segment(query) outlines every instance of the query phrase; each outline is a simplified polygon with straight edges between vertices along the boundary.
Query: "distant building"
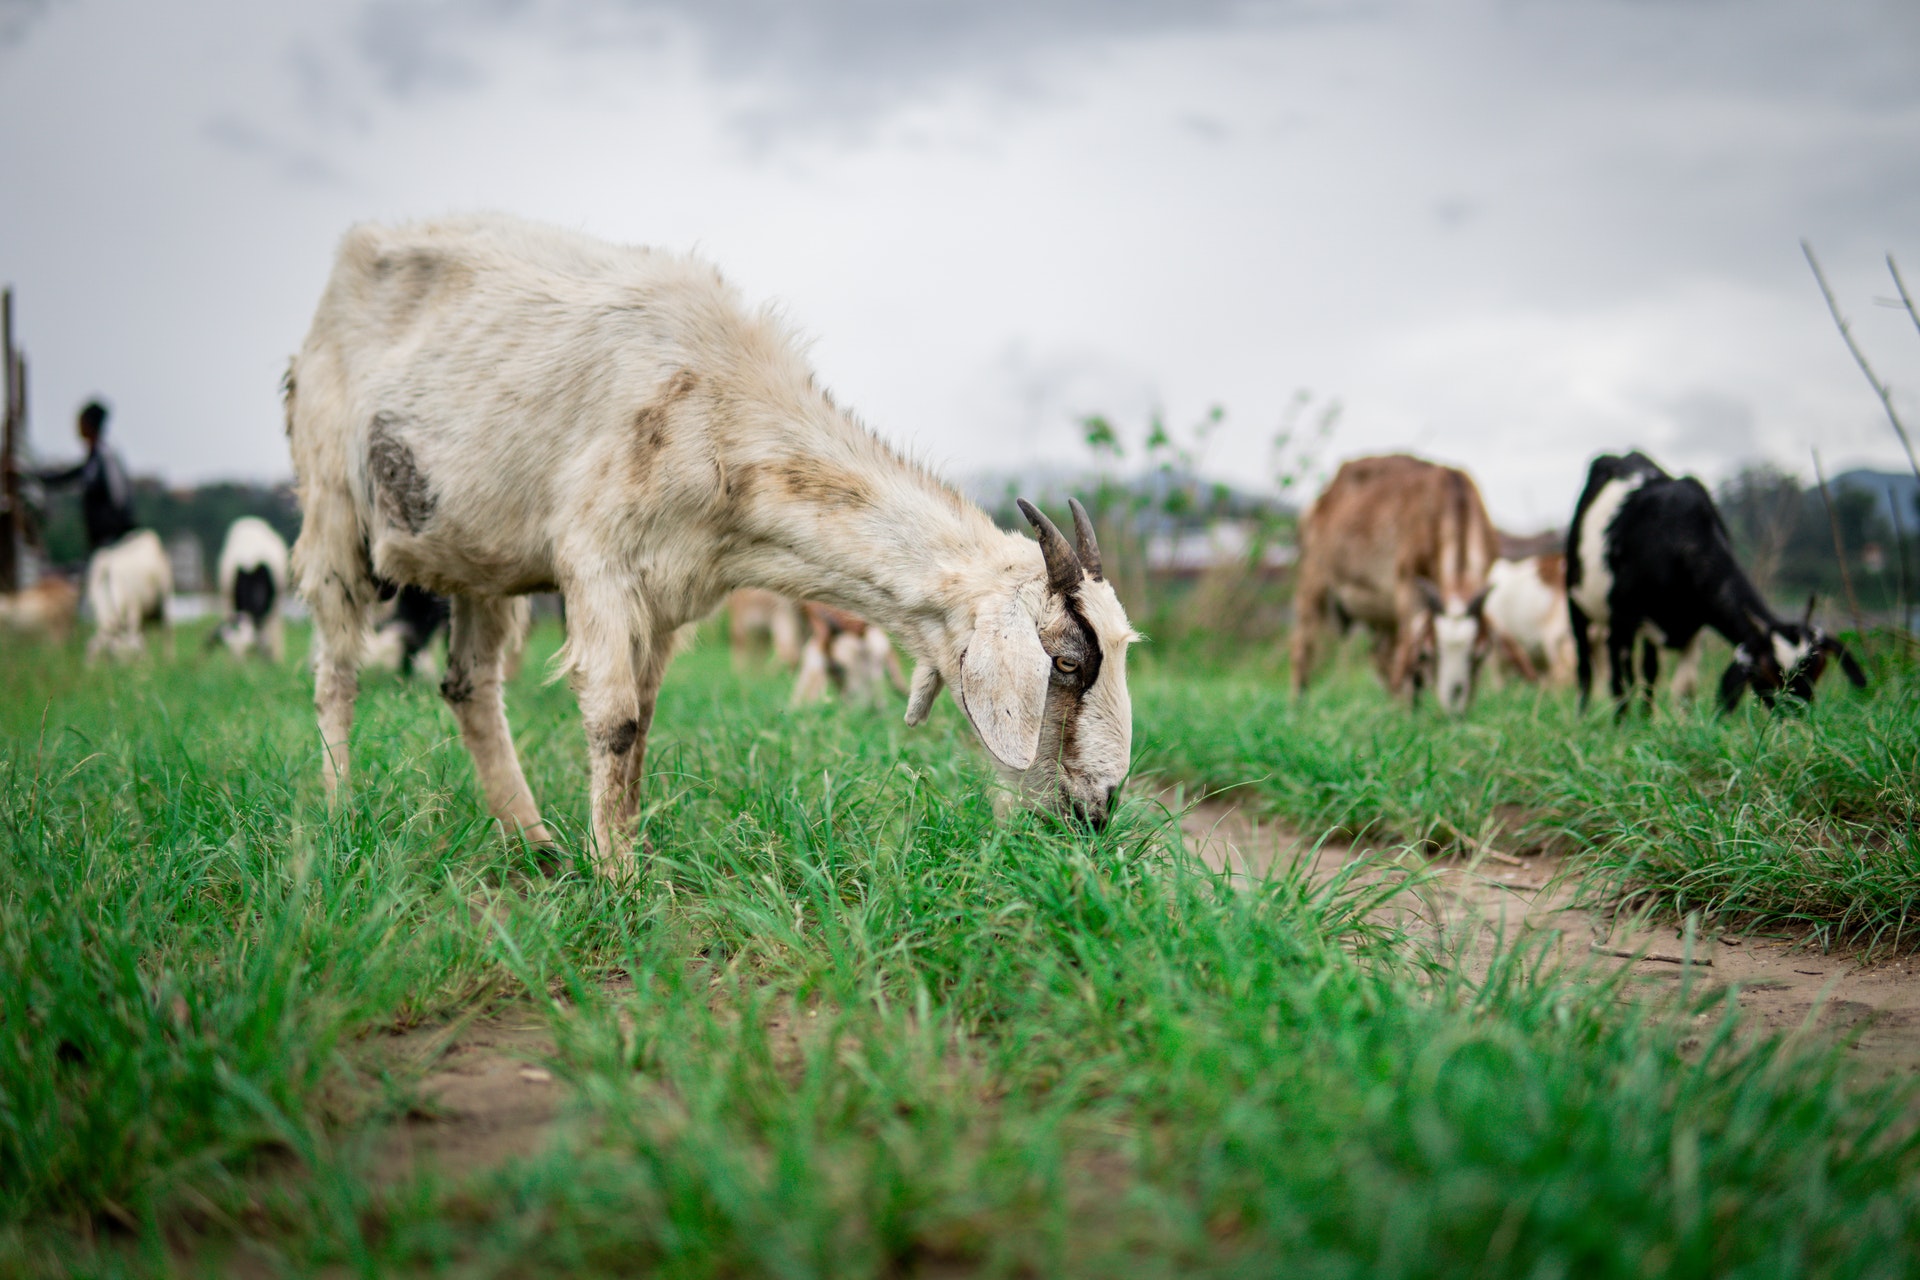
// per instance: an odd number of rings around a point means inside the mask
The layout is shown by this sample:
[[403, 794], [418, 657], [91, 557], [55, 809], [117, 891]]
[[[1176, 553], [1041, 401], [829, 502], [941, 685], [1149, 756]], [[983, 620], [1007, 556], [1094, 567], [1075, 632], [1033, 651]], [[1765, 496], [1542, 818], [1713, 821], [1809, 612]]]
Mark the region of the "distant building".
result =
[[[1253, 520], [1218, 520], [1203, 528], [1178, 530], [1151, 535], [1146, 544], [1147, 567], [1150, 573], [1177, 576], [1195, 576], [1220, 567], [1245, 564], [1254, 551], [1254, 542], [1259, 527]], [[1297, 560], [1297, 548], [1271, 537], [1258, 558], [1261, 570], [1279, 573]]]
[[166, 546], [174, 581], [175, 594], [200, 594], [209, 590], [205, 566], [204, 550], [200, 538], [192, 532], [179, 532], [166, 541]]

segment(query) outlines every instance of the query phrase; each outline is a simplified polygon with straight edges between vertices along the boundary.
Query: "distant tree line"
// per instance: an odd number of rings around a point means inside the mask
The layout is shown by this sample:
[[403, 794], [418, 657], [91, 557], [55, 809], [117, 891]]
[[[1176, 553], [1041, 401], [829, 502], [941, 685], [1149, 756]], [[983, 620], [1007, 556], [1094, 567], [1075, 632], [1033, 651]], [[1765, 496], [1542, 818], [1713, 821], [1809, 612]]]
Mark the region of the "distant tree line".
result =
[[[185, 534], [198, 538], [209, 582], [228, 526], [240, 516], [253, 515], [266, 520], [290, 541], [297, 535], [301, 519], [290, 487], [219, 482], [188, 489], [173, 489], [153, 477], [133, 481], [135, 515], [141, 526], [153, 529], [170, 544]], [[76, 574], [83, 570], [88, 555], [77, 495], [58, 494], [48, 497], [43, 515], [43, 537], [48, 557], [56, 568]]]
[[1829, 481], [1826, 500], [1816, 485], [1806, 485], [1790, 473], [1765, 464], [1747, 467], [1721, 484], [1715, 496], [1739, 553], [1758, 589], [1783, 607], [1802, 601], [1808, 593], [1819, 593], [1831, 608], [1845, 608], [1844, 587], [1835, 542], [1835, 526], [1861, 610], [1878, 615], [1896, 614], [1903, 602], [1910, 608], [1920, 587], [1920, 493], [1910, 478], [1853, 472]]

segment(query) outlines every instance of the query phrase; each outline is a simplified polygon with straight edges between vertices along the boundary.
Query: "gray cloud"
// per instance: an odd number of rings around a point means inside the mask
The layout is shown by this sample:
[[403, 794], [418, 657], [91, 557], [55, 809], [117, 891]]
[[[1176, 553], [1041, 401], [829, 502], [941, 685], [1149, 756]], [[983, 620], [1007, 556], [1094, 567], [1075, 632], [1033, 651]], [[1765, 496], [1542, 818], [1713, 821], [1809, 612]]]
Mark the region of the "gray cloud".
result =
[[52, 9], [53, 0], [0, 0], [0, 47], [17, 44], [24, 40], [34, 25]]
[[1695, 388], [1669, 401], [1662, 408], [1673, 426], [1668, 445], [1676, 454], [1720, 458], [1745, 458], [1757, 452], [1756, 417], [1752, 404], [1746, 399], [1711, 388]]
[[221, 113], [208, 120], [203, 129], [203, 136], [217, 147], [247, 158], [262, 160], [283, 177], [302, 184], [339, 182], [341, 176], [336, 168], [320, 153], [273, 136], [229, 113]]

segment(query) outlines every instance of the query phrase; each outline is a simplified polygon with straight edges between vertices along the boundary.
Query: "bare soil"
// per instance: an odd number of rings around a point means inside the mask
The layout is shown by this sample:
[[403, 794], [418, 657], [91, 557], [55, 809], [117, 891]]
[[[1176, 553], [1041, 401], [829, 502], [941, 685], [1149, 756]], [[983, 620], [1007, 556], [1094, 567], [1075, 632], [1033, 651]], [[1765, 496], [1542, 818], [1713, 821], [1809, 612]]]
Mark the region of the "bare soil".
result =
[[[1448, 946], [1475, 975], [1483, 974], [1498, 942], [1545, 930], [1552, 956], [1570, 968], [1591, 964], [1596, 972], [1631, 969], [1630, 990], [1661, 996], [1685, 980], [1704, 990], [1735, 987], [1740, 1006], [1757, 1027], [1778, 1032], [1852, 1035], [1851, 1049], [1862, 1061], [1891, 1074], [1920, 1074], [1920, 958], [1909, 953], [1869, 964], [1857, 953], [1817, 951], [1794, 936], [1719, 934], [1696, 938], [1689, 953], [1681, 929], [1640, 919], [1614, 919], [1609, 912], [1575, 905], [1578, 873], [1550, 851], [1522, 857], [1484, 848], [1471, 854], [1429, 858], [1406, 854], [1432, 877], [1386, 909], [1415, 936]], [[1329, 841], [1319, 846], [1293, 829], [1257, 820], [1230, 800], [1210, 799], [1191, 807], [1181, 822], [1189, 847], [1213, 867], [1255, 880], [1308, 861], [1310, 877], [1323, 881], [1356, 860], [1366, 859], [1386, 873], [1381, 851]]]
[[418, 1087], [419, 1104], [392, 1132], [381, 1162], [382, 1174], [398, 1179], [420, 1169], [457, 1177], [490, 1169], [540, 1150], [557, 1135], [562, 1088], [543, 1064], [556, 1051], [549, 1029], [532, 1011], [521, 1011], [490, 1020], [412, 1031], [396, 1038], [388, 1051], [428, 1069]]

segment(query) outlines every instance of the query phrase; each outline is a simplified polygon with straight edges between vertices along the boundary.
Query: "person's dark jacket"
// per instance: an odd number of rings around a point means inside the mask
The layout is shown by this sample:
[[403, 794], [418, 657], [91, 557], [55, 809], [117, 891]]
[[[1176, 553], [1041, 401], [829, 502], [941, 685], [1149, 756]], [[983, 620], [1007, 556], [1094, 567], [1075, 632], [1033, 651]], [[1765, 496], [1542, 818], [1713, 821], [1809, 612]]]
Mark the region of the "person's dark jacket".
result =
[[131, 487], [119, 459], [103, 445], [95, 445], [82, 462], [72, 467], [35, 473], [40, 482], [50, 488], [80, 483], [82, 512], [91, 552], [118, 540], [135, 528]]

